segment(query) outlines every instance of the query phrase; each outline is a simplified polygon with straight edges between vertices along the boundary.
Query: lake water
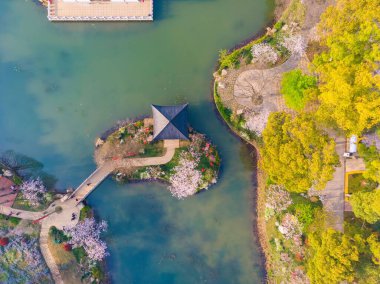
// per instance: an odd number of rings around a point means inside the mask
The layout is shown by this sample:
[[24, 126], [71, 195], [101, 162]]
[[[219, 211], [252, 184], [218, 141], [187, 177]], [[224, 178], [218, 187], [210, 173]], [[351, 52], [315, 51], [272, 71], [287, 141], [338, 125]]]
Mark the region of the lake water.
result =
[[163, 185], [157, 183], [119, 185], [108, 178], [87, 200], [96, 210], [98, 216], [109, 221], [109, 231], [105, 237], [111, 249], [107, 262], [114, 283], [259, 283], [263, 281], [261, 262], [252, 223], [254, 214], [252, 198], [255, 189], [252, 180], [253, 162], [249, 150], [226, 130], [215, 114], [210, 95], [212, 74], [219, 49], [228, 48], [258, 32], [270, 19], [274, 4], [269, 0], [156, 0], [154, 23], [77, 23], [55, 24], [47, 22], [45, 9], [30, 0], [0, 0], [0, 151], [12, 150], [37, 160], [44, 165], [44, 170], [57, 178], [57, 188], [76, 187], [95, 167], [92, 156], [95, 137], [118, 120], [150, 113], [150, 103], [161, 104], [190, 103], [190, 122], [198, 131], [206, 133], [218, 147], [224, 163], [219, 183], [208, 191], [183, 201], [173, 199]]

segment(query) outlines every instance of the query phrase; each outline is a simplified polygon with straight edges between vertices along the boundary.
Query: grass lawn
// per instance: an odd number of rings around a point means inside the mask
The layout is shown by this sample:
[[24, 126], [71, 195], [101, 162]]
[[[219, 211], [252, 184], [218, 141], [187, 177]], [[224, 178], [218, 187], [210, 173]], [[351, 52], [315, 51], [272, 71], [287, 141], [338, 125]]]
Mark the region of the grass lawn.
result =
[[157, 141], [159, 142], [150, 143], [145, 145], [144, 148], [144, 153], [138, 155], [138, 157], [155, 157], [162, 156], [164, 155], [166, 150], [163, 146], [163, 141]]
[[13, 228], [18, 225], [21, 220], [21, 219], [14, 217], [8, 217], [4, 215], [0, 214], [0, 228]]
[[75, 284], [86, 283], [86, 281], [81, 282], [82, 271], [81, 273], [80, 268], [72, 252], [65, 251], [62, 244], [55, 244], [49, 236], [48, 241], [48, 245], [51, 252], [58, 266], [62, 276], [64, 283], [70, 283]]
[[351, 194], [361, 191], [371, 191], [377, 188], [378, 184], [375, 182], [368, 179], [364, 178], [362, 174], [353, 174], [348, 176], [348, 193]]
[[80, 215], [79, 220], [81, 221], [87, 218], [92, 218], [93, 216], [93, 211], [90, 206], [87, 205], [83, 207], [80, 211]]
[[182, 148], [177, 148], [175, 151], [175, 153], [171, 161], [163, 165], [161, 165], [161, 169], [166, 173], [172, 172], [171, 171], [174, 167], [178, 165], [179, 157], [181, 151], [187, 149], [186, 147], [180, 147]]
[[54, 200], [54, 198], [53, 193], [49, 191], [46, 195], [49, 198], [46, 198], [41, 205], [37, 206], [31, 206], [28, 201], [23, 198], [21, 192], [19, 192], [14, 202], [12, 207], [16, 209], [31, 211], [36, 212], [46, 210], [49, 206]]

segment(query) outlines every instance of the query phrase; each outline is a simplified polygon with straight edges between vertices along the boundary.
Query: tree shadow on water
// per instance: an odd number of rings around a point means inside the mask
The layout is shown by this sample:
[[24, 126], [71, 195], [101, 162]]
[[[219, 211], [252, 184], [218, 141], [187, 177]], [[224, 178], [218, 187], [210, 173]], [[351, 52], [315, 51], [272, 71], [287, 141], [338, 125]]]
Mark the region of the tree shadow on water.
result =
[[43, 169], [44, 165], [40, 162], [26, 155], [16, 152], [12, 150], [8, 150], [0, 153], [0, 164], [4, 167], [9, 169], [25, 180], [26, 179], [35, 178], [40, 177], [43, 182], [47, 188], [54, 188], [57, 181], [56, 177], [47, 173]]

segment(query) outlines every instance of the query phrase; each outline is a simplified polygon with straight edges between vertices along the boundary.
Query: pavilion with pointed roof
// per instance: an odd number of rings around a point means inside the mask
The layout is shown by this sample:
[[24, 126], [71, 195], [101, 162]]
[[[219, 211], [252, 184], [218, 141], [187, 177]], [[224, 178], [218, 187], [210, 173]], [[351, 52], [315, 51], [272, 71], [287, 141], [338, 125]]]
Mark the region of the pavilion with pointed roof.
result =
[[164, 140], [189, 140], [188, 129], [187, 112], [188, 104], [184, 104], [182, 105], [168, 106], [164, 106], [152, 105], [153, 119], [153, 141]]

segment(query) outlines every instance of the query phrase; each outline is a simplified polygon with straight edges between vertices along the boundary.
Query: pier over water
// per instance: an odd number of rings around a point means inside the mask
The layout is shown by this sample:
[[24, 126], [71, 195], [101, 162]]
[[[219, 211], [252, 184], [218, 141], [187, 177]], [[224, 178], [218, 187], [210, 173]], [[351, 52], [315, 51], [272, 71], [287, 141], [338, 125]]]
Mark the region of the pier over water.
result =
[[48, 19], [51, 21], [153, 21], [153, 0], [48, 0]]

